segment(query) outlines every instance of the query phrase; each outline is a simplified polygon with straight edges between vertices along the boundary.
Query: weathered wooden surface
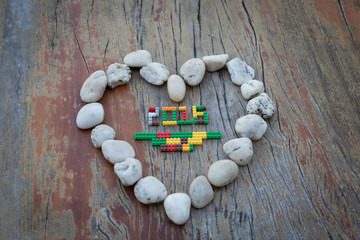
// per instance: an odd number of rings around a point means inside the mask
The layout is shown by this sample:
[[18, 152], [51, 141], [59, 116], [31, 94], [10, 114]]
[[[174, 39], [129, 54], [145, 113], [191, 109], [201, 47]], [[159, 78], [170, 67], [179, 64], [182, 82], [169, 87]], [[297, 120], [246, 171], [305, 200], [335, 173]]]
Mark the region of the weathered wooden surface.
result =
[[[0, 239], [183, 239], [250, 239], [357, 239], [360, 235], [360, 157], [360, 78], [360, 0], [244, 1], [130, 1], [60, 1], [44, 1], [6, 0], [0, 2], [0, 76], [1, 80], [0, 129], [1, 173]], [[76, 113], [83, 104], [79, 97], [80, 87], [89, 74], [114, 62], [121, 62], [125, 54], [136, 49], [146, 49], [152, 53], [153, 59], [166, 65], [172, 74], [177, 73], [182, 63], [191, 57], [225, 53], [243, 59], [256, 69], [256, 78], [264, 82], [267, 93], [276, 101], [277, 113], [268, 121], [269, 126], [265, 137], [254, 143], [254, 159], [248, 166], [239, 168], [239, 175], [235, 181], [226, 187], [215, 189], [215, 200], [203, 210], [192, 209], [189, 221], [183, 226], [176, 226], [169, 221], [161, 204], [146, 206], [136, 201], [132, 187], [121, 187], [110, 165], [103, 157], [101, 151], [93, 148], [90, 139], [90, 131], [79, 130], [75, 124]], [[130, 85], [107, 91], [101, 102], [105, 107], [105, 122], [116, 129], [118, 139], [129, 141], [135, 148], [137, 156], [144, 165], [144, 175], [152, 175], [162, 180], [170, 192], [186, 192], [192, 180], [197, 176], [205, 173], [212, 162], [226, 157], [222, 150], [222, 143], [237, 136], [233, 127], [237, 118], [244, 115], [245, 101], [225, 70], [207, 75], [198, 87], [188, 87], [185, 99], [180, 105], [189, 106], [201, 104], [209, 108], [210, 124], [205, 129], [211, 131], [220, 130], [223, 135], [221, 141], [207, 140], [203, 147], [196, 147], [193, 153], [161, 153], [148, 142], [137, 142], [133, 140], [135, 132], [156, 131], [146, 125], [145, 109], [150, 106], [180, 106], [170, 101], [165, 86], [157, 87], [147, 84], [134, 69]], [[170, 131], [203, 129], [199, 126], [165, 128]]]

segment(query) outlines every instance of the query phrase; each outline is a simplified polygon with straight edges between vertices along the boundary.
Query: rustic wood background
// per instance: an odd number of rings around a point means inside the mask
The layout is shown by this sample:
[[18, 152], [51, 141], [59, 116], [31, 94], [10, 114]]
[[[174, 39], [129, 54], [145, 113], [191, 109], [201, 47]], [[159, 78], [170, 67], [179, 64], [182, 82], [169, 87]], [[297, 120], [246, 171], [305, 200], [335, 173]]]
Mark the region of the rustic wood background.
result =
[[[360, 0], [307, 0], [291, 1], [277, 0], [251, 1], [211, 0], [205, 1], [155, 0], [151, 1], [113, 0], [106, 1], [84, 0], [65, 1], [61, 0], [2, 0], [0, 4], [0, 76], [1, 80], [0, 129], [1, 174], [0, 239], [312, 239], [360, 239], [360, 91]], [[223, 188], [215, 189], [215, 200], [203, 210], [191, 209], [191, 215], [186, 225], [178, 226], [169, 221], [161, 204], [146, 206], [135, 200], [132, 187], [123, 187], [119, 183], [111, 165], [103, 157], [101, 151], [93, 148], [90, 139], [90, 130], [79, 130], [75, 124], [76, 114], [83, 104], [78, 96], [81, 86], [91, 72], [102, 69], [115, 62], [121, 62], [127, 53], [137, 49], [146, 49], [152, 54], [153, 60], [165, 64], [172, 74], [178, 73], [181, 65], [190, 58], [213, 54], [228, 53], [231, 58], [240, 57], [256, 70], [256, 78], [264, 82], [267, 92], [277, 105], [277, 112], [268, 122], [269, 126], [265, 136], [254, 144], [254, 160], [247, 166], [239, 168], [239, 174], [235, 181]], [[107, 91], [101, 101], [105, 108], [105, 123], [115, 127], [117, 138], [128, 141], [135, 147], [137, 157], [143, 164], [143, 175], [152, 175], [163, 181], [169, 192], [187, 192], [192, 179], [205, 173], [212, 162], [226, 158], [221, 144], [237, 136], [234, 130], [235, 120], [245, 114], [246, 101], [241, 97], [240, 89], [232, 83], [226, 70], [207, 74], [199, 87], [187, 87], [186, 97], [180, 105], [170, 102], [165, 85], [159, 88], [142, 80], [137, 70], [133, 70], [130, 84]], [[222, 132], [222, 140], [207, 140], [192, 153], [160, 153], [158, 148], [151, 147], [150, 141], [134, 142], [134, 132], [202, 130]], [[210, 125], [206, 127], [191, 126], [158, 128], [147, 126], [146, 109], [150, 106], [181, 106], [203, 105], [208, 107]]]

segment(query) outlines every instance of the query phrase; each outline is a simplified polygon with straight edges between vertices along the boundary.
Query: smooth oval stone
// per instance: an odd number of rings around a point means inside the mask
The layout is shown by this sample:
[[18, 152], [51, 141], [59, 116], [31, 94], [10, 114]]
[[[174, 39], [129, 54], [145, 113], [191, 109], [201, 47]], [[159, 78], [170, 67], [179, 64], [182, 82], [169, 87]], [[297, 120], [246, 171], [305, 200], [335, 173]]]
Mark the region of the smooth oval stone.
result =
[[114, 164], [117, 163], [124, 161], [128, 157], [135, 157], [135, 152], [133, 148], [128, 142], [119, 140], [107, 140], [103, 142], [102, 147], [102, 152], [105, 158], [106, 159], [110, 162]]
[[223, 149], [226, 154], [227, 154], [229, 158], [239, 165], [244, 165], [248, 164], [251, 160], [253, 155], [253, 151], [252, 142], [249, 138], [243, 137], [245, 138], [241, 138], [233, 139], [227, 142], [223, 145]]
[[186, 86], [184, 81], [180, 76], [176, 75], [171, 75], [168, 80], [167, 83], [167, 88], [170, 99], [176, 102], [181, 102], [184, 98], [186, 91]]
[[103, 106], [99, 103], [89, 103], [82, 107], [79, 111], [76, 118], [76, 122], [77, 126], [81, 129], [88, 129], [93, 127], [101, 123], [104, 119], [104, 110]]
[[167, 191], [164, 185], [164, 184], [154, 177], [150, 176], [147, 176], [147, 177], [140, 179], [136, 184], [134, 188], [134, 193], [136, 197], [140, 202], [144, 204], [148, 204], [157, 203], [162, 201], [166, 198], [167, 194]]
[[261, 81], [255, 80], [251, 80], [246, 82], [242, 85], [241, 86], [241, 92], [244, 98], [247, 100], [259, 93], [260, 93], [264, 91], [264, 85]]
[[80, 93], [81, 100], [88, 103], [93, 102], [100, 100], [103, 95], [106, 88], [107, 82], [107, 77], [104, 71], [100, 70], [91, 74], [83, 84]]
[[255, 75], [255, 73], [254, 69], [238, 58], [235, 58], [226, 63], [226, 65], [230, 74], [232, 82], [237, 85], [241, 85], [248, 81], [253, 79]]
[[124, 58], [124, 62], [127, 66], [132, 67], [142, 67], [147, 65], [147, 64], [152, 62], [151, 54], [148, 51], [144, 50], [137, 50], [137, 51], [127, 54]]
[[265, 93], [261, 93], [258, 97], [256, 97], [249, 101], [246, 107], [246, 110], [248, 114], [256, 114], [266, 119], [266, 118], [270, 118], [274, 113], [275, 111], [275, 107], [273, 102], [269, 96]]
[[206, 66], [206, 70], [210, 72], [213, 72], [219, 70], [224, 67], [226, 63], [229, 59], [229, 55], [225, 54], [219, 54], [221, 55], [216, 55], [204, 56], [202, 59], [204, 62]]
[[199, 176], [194, 179], [190, 185], [189, 192], [189, 194], [191, 198], [192, 205], [197, 208], [202, 208], [209, 204], [214, 198], [214, 193], [213, 189], [211, 185], [205, 176]]
[[266, 131], [267, 127], [267, 123], [259, 116], [255, 114], [250, 114], [237, 119], [235, 126], [235, 129], [238, 134], [242, 137], [246, 137], [251, 139], [252, 140], [257, 140], [261, 138], [264, 134]]
[[118, 86], [124, 85], [129, 82], [129, 81], [131, 77], [131, 71], [129, 67], [127, 65], [118, 63], [113, 63], [108, 67], [106, 71], [107, 79], [107, 85], [112, 89], [113, 89]]
[[116, 163], [114, 166], [114, 170], [123, 185], [128, 186], [130, 186], [136, 183], [142, 176], [142, 165], [140, 161], [134, 158], [130, 157], [127, 157], [124, 162]]
[[183, 193], [175, 193], [167, 196], [164, 202], [164, 205], [165, 211], [170, 220], [174, 222], [175, 224], [180, 225], [184, 224], [188, 219], [190, 215], [191, 201], [190, 197], [187, 194]]
[[201, 59], [197, 58], [194, 58], [187, 61], [181, 66], [180, 70], [180, 74], [183, 78], [185, 82], [192, 86], [195, 86], [199, 84], [202, 80], [204, 76], [206, 67], [205, 68], [205, 64]]
[[91, 135], [91, 140], [95, 148], [99, 148], [102, 146], [103, 142], [107, 140], [111, 140], [115, 138], [115, 133], [114, 129], [109, 126], [105, 124], [102, 124], [97, 126], [92, 130]]
[[213, 186], [220, 187], [227, 185], [235, 179], [238, 173], [238, 168], [237, 164], [230, 160], [221, 160], [214, 162], [210, 167], [208, 171], [208, 179], [209, 181]]
[[140, 75], [148, 82], [155, 85], [161, 85], [169, 78], [169, 74], [170, 74], [168, 70], [165, 66], [161, 64], [156, 62], [151, 62], [153, 63], [150, 63], [140, 69]]

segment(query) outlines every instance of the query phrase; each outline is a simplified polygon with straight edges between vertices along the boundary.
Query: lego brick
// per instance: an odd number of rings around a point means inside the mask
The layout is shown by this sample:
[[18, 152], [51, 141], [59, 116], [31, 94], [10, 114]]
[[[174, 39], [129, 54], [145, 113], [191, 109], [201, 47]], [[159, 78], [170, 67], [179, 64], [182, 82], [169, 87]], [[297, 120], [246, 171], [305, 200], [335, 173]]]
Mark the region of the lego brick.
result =
[[207, 133], [205, 132], [193, 132], [193, 138], [196, 138], [207, 139]]
[[156, 138], [156, 133], [135, 133], [135, 140], [152, 140], [150, 139]]
[[181, 139], [179, 138], [167, 138], [166, 140], [166, 144], [181, 144]]
[[158, 122], [154, 122], [153, 121], [152, 126], [159, 126], [159, 123]]
[[180, 144], [188, 144], [188, 138], [181, 138], [180, 142], [182, 143]]
[[176, 126], [177, 124], [177, 122], [175, 121], [163, 121], [163, 125], [166, 126]]
[[192, 123], [192, 121], [190, 120], [185, 120], [187, 121], [179, 120], [181, 121], [177, 121], [177, 125], [191, 125]]
[[156, 108], [154, 107], [149, 107], [148, 110], [150, 112], [155, 112]]
[[165, 145], [166, 143], [166, 139], [159, 139], [153, 138], [152, 141], [152, 146], [156, 146]]
[[172, 121], [177, 121], [176, 110], [173, 110], [172, 113]]
[[204, 116], [204, 112], [197, 112], [196, 115], [198, 117], [203, 117]]
[[178, 152], [182, 152], [183, 148], [182, 150], [182, 145], [180, 144], [175, 144], [175, 151]]
[[200, 138], [189, 138], [188, 141], [189, 144], [198, 145], [202, 145], [202, 139]]
[[190, 146], [189, 145], [190, 151], [193, 151], [194, 150], [193, 145], [194, 144], [189, 144]]
[[191, 138], [193, 137], [193, 133], [191, 132], [171, 132], [171, 138]]
[[166, 146], [168, 147], [168, 152], [175, 152], [175, 145], [171, 144]]
[[221, 139], [221, 132], [207, 132], [207, 139]]
[[201, 120], [199, 120], [198, 119], [197, 124], [205, 124], [205, 122], [202, 118]]
[[148, 115], [150, 117], [155, 117], [155, 113], [153, 112], [149, 112]]
[[159, 107], [156, 107], [155, 112], [155, 116], [158, 117], [159, 117]]
[[160, 145], [160, 151], [163, 152], [168, 152], [168, 146], [166, 145]]
[[169, 132], [160, 132], [156, 133], [156, 138], [160, 139], [163, 138], [171, 138], [171, 133]]
[[203, 109], [203, 107], [201, 106], [196, 106], [196, 110], [198, 111], [202, 111]]

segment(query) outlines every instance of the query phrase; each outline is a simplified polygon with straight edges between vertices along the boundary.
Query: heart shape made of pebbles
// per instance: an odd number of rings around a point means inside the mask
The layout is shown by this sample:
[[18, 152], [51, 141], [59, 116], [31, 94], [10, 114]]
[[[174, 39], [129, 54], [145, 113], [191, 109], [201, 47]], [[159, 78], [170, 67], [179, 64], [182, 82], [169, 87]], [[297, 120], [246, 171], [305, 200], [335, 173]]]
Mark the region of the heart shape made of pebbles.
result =
[[[76, 118], [76, 123], [79, 129], [88, 129], [93, 128], [91, 134], [91, 140], [95, 148], [101, 148], [104, 157], [114, 165], [114, 170], [123, 185], [130, 186], [135, 184], [134, 193], [139, 202], [146, 204], [164, 202], [165, 211], [170, 220], [179, 225], [184, 224], [189, 218], [191, 205], [196, 208], [202, 208], [208, 205], [214, 198], [214, 191], [212, 186], [222, 187], [233, 181], [238, 173], [238, 165], [246, 165], [251, 161], [253, 153], [252, 141], [260, 139], [266, 131], [267, 125], [263, 118], [269, 118], [275, 113], [275, 107], [272, 100], [264, 91], [264, 84], [260, 81], [253, 79], [255, 75], [254, 69], [238, 58], [230, 60], [227, 54], [214, 55], [190, 59], [183, 64], [180, 69], [180, 75], [170, 75], [169, 71], [163, 64], [152, 61], [151, 54], [145, 50], [140, 50], [127, 54], [124, 58], [124, 64], [116, 63], [110, 65], [105, 72], [101, 70], [93, 72], [83, 84], [80, 93], [81, 100], [87, 104], [80, 109]], [[223, 146], [224, 151], [230, 159], [218, 160], [210, 166], [207, 176], [197, 176], [190, 185], [188, 193], [174, 193], [169, 195], [163, 183], [153, 176], [142, 177], [142, 164], [135, 156], [135, 152], [132, 146], [125, 141], [115, 140], [115, 132], [113, 128], [102, 123], [104, 119], [104, 107], [98, 102], [102, 97], [107, 86], [114, 88], [128, 83], [131, 77], [131, 68], [140, 68], [140, 75], [149, 83], [155, 85], [161, 85], [167, 82], [167, 88], [170, 99], [176, 102], [180, 102], [184, 99], [186, 92], [186, 83], [191, 86], [197, 86], [202, 80], [206, 71], [211, 72], [217, 71], [226, 66], [229, 72], [233, 83], [240, 86], [243, 97], [247, 100], [251, 99], [248, 103], [246, 109], [247, 115], [236, 120], [235, 129], [240, 137], [226, 142]]]

